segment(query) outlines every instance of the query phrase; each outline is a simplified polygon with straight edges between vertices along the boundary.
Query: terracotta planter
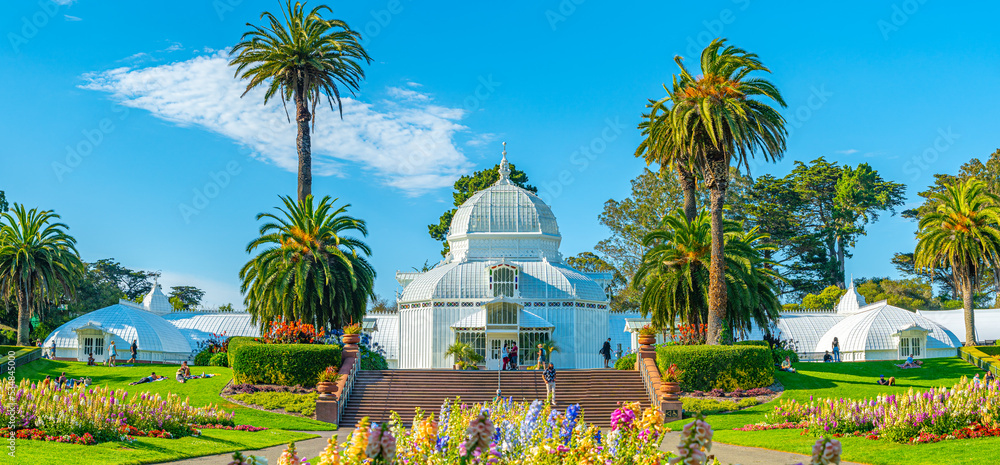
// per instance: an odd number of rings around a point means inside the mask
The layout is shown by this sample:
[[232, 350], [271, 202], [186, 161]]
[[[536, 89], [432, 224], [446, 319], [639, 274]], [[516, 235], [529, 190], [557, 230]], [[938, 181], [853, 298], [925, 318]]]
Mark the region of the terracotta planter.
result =
[[337, 391], [337, 384], [334, 382], [319, 382], [316, 386], [317, 392], [320, 392], [320, 397], [327, 398], [334, 397], [334, 395]]
[[360, 341], [360, 335], [356, 334], [346, 334], [341, 337], [344, 344], [358, 344]]
[[674, 400], [678, 398], [678, 395], [681, 391], [678, 382], [662, 382], [662, 391], [664, 395], [667, 399]]
[[651, 345], [655, 344], [656, 340], [656, 339], [655, 335], [639, 335], [638, 338], [638, 343], [641, 345]]

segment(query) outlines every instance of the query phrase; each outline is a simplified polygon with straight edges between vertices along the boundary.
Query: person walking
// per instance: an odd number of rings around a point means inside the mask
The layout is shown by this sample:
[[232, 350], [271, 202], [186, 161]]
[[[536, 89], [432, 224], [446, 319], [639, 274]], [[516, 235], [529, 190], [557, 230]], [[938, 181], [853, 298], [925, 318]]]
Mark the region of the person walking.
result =
[[543, 373], [543, 379], [545, 383], [547, 396], [552, 406], [556, 406], [555, 388], [556, 372], [554, 365], [550, 362], [547, 368]]
[[56, 356], [56, 343], [55, 338], [53, 338], [50, 345], [49, 356], [49, 360], [54, 360]]
[[109, 353], [108, 364], [111, 367], [116, 367], [116, 361], [117, 354], [116, 345], [113, 339], [110, 343], [108, 353]]
[[131, 356], [128, 362], [129, 363], [134, 364], [136, 363], [137, 353], [137, 339], [134, 339], [130, 347], [130, 352]]
[[539, 343], [537, 346], [538, 351], [537, 354], [537, 362], [536, 369], [543, 369], [545, 365], [544, 364], [545, 360], [544, 359], [544, 351], [543, 344]]
[[516, 340], [511, 347], [510, 352], [510, 366], [511, 370], [517, 370], [518, 366], [518, 360], [517, 362], [518, 354], [518, 349]]
[[599, 353], [603, 355], [604, 363], [604, 367], [605, 369], [609, 368], [609, 363], [611, 359], [611, 338], [608, 338], [603, 344], [601, 349], [600, 349]]
[[837, 337], [834, 337], [832, 344], [833, 354], [833, 358], [834, 362], [839, 362], [841, 361], [840, 357], [840, 353], [839, 342]]

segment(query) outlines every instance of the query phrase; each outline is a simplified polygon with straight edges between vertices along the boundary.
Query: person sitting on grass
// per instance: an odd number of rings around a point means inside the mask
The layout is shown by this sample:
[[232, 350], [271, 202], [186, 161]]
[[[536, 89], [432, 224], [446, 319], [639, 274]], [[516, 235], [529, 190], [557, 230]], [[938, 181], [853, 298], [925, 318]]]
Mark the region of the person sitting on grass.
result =
[[90, 366], [95, 366], [95, 360], [92, 352], [90, 353], [88, 353], [88, 358], [87, 365]]
[[907, 358], [904, 364], [898, 365], [896, 366], [902, 369], [915, 368], [919, 368], [922, 362], [915, 362], [913, 358], [912, 354], [907, 357]]
[[983, 378], [983, 382], [986, 384], [990, 384], [994, 382], [995, 378], [992, 372], [993, 371], [988, 370], [987, 371]]
[[187, 379], [191, 377], [190, 369], [185, 360], [179, 368], [176, 373], [176, 380], [181, 383], [185, 383]]
[[65, 372], [61, 372], [61, 374], [56, 380], [57, 383], [60, 388], [65, 384], [67, 379], [66, 376]]
[[781, 370], [786, 372], [795, 373], [795, 369], [791, 366], [791, 362], [789, 357], [787, 355], [784, 360], [781, 364]]
[[826, 351], [824, 356], [823, 359], [824, 362], [833, 362], [833, 358], [829, 351]]
[[141, 378], [141, 379], [135, 382], [130, 383], [130, 385], [135, 385], [158, 381], [165, 378], [157, 375], [153, 371], [150, 376]]
[[884, 376], [885, 375], [880, 375], [879, 381], [878, 379], [876, 384], [886, 386], [894, 386], [895, 384], [895, 377], [890, 377], [887, 381]]

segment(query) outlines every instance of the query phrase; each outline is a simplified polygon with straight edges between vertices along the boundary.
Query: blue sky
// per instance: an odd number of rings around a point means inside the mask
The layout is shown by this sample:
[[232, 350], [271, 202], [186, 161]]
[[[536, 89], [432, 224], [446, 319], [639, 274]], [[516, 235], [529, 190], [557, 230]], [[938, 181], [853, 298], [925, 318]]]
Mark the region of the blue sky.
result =
[[[662, 86], [676, 71], [673, 55], [694, 56], [710, 39], [721, 35], [761, 56], [787, 100], [791, 133], [783, 162], [754, 166], [753, 174], [787, 174], [793, 162], [823, 156], [846, 164], [870, 163], [886, 178], [906, 183], [911, 204], [938, 171], [951, 173], [971, 157], [984, 157], [995, 150], [1000, 64], [996, 57], [998, 5], [957, 8], [935, 1], [861, 2], [774, 4], [750, 0], [706, 2], [601, 2], [593, 0], [549, 0], [509, 3], [381, 1], [329, 2], [337, 16], [361, 31], [374, 61], [359, 95], [345, 102], [345, 120], [321, 112], [317, 123], [314, 191], [352, 204], [351, 214], [368, 220], [379, 293], [392, 295], [395, 273], [441, 257], [425, 229], [451, 204], [450, 184], [459, 176], [497, 163], [502, 141], [506, 141], [511, 161], [526, 172], [559, 218], [565, 256], [589, 250], [608, 233], [596, 220], [606, 199], [625, 197], [644, 164], [631, 156], [640, 138], [635, 127], [646, 98], [663, 96]], [[254, 215], [278, 204], [278, 195], [294, 195], [294, 132], [277, 101], [264, 107], [254, 94], [242, 99], [223, 55], [261, 11], [278, 7], [277, 1], [223, 0], [159, 3], [76, 0], [4, 2], [0, 7], [0, 88], [4, 89], [0, 119], [0, 187], [10, 200], [57, 211], [70, 226], [84, 260], [113, 257], [129, 267], [164, 271], [164, 285], [194, 284], [208, 291], [205, 304], [241, 303], [237, 273], [247, 259], [244, 247], [257, 231]], [[847, 269], [856, 276], [893, 275], [892, 253], [912, 250], [915, 224], [898, 217], [885, 217], [861, 240]]]

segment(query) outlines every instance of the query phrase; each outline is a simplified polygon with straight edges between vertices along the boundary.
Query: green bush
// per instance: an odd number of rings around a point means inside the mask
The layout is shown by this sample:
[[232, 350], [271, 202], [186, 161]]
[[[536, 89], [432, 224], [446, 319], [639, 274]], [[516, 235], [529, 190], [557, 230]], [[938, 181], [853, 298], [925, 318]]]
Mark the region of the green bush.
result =
[[799, 357], [797, 353], [793, 350], [784, 349], [776, 347], [771, 350], [772, 354], [772, 359], [775, 364], [779, 364], [784, 360], [787, 355], [791, 362], [799, 362]]
[[316, 401], [319, 393], [314, 392], [306, 394], [298, 394], [286, 392], [255, 392], [257, 393], [237, 394], [232, 396], [232, 398], [241, 402], [258, 406], [270, 410], [279, 409], [283, 409], [288, 412], [300, 413], [306, 416], [313, 416], [315, 412]]
[[717, 388], [727, 391], [738, 389], [749, 389], [770, 386], [773, 382], [774, 368], [771, 351], [767, 347], [741, 345], [731, 346], [688, 345], [690, 346], [662, 346], [657, 348], [657, 364], [660, 371], [664, 373], [671, 364], [675, 364], [684, 372], [680, 380], [680, 388], [685, 391], [701, 390], [706, 391]]
[[635, 366], [636, 360], [637, 355], [633, 353], [631, 354], [623, 355], [622, 357], [615, 361], [614, 368], [617, 370], [635, 370]]
[[367, 347], [359, 344], [359, 355], [361, 364], [359, 368], [362, 370], [388, 370], [387, 360], [380, 354], [371, 350]]
[[736, 345], [759, 346], [771, 347], [767, 341], [759, 340], [747, 340], [745, 341], [738, 341], [733, 344]]
[[228, 367], [228, 354], [225, 352], [217, 352], [219, 353], [212, 354], [208, 364], [211, 366], [224, 367]]
[[991, 356], [995, 357], [1000, 355], [1000, 346], [975, 346], [975, 348], [984, 353]]
[[738, 401], [723, 400], [708, 398], [690, 398], [686, 397], [681, 399], [685, 415], [690, 414], [693, 416], [698, 413], [707, 415], [730, 411], [733, 411], [758, 405], [759, 401], [755, 398], [745, 398]]
[[291, 385], [312, 386], [316, 384], [319, 373], [329, 366], [339, 366], [341, 361], [341, 347], [333, 345], [311, 344], [239, 344], [234, 348], [231, 342], [229, 352], [236, 383]]
[[198, 366], [209, 366], [211, 359], [214, 355], [209, 348], [206, 348], [201, 351], [195, 356], [193, 361], [193, 365]]

